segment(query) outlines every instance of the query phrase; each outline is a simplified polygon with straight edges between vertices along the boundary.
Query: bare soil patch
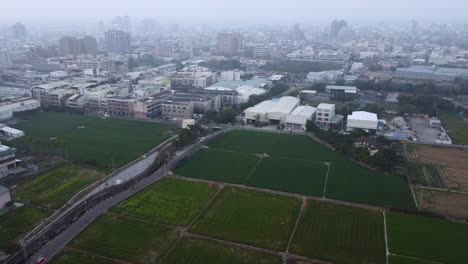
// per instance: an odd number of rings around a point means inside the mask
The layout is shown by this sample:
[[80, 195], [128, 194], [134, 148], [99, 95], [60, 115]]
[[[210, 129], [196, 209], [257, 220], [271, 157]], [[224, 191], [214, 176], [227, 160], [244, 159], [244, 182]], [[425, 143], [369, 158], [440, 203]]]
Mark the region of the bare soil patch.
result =
[[421, 210], [429, 211], [457, 218], [464, 219], [468, 219], [468, 195], [463, 194], [432, 190], [420, 188], [415, 191]]

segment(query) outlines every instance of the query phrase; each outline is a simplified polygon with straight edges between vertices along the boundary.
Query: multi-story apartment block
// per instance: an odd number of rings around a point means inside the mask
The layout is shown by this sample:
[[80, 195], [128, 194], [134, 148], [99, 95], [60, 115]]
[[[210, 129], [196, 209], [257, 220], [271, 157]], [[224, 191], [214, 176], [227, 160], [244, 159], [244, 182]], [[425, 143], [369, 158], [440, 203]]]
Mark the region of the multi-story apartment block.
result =
[[10, 68], [12, 67], [12, 63], [10, 55], [7, 51], [1, 51], [0, 49], [0, 68]]
[[335, 115], [335, 104], [330, 104], [322, 103], [318, 105], [316, 113], [316, 123], [318, 126], [325, 127], [330, 127], [331, 123], [332, 120]]
[[162, 104], [162, 116], [163, 118], [172, 119], [189, 119], [193, 118], [194, 111], [194, 107], [192, 102], [177, 101], [173, 101], [169, 100], [163, 103]]
[[134, 116], [134, 111], [136, 102], [136, 98], [126, 97], [115, 96], [113, 97], [107, 98], [107, 112], [112, 115], [125, 116]]
[[179, 72], [171, 74], [171, 87], [175, 89], [200, 88], [204, 88], [210, 86], [216, 82], [216, 76], [213, 72], [197, 71], [183, 71]]

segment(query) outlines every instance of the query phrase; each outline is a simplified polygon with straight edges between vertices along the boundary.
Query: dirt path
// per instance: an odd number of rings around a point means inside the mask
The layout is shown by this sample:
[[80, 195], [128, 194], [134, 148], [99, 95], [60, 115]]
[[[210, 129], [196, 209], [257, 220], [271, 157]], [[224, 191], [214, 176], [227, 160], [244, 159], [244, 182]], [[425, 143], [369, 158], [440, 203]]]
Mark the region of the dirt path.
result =
[[210, 184], [215, 184], [230, 187], [234, 187], [249, 190], [276, 194], [294, 197], [302, 199], [302, 198], [306, 198], [306, 199], [332, 203], [337, 204], [344, 205], [361, 208], [380, 211], [385, 208], [376, 206], [349, 202], [320, 197], [292, 193], [261, 188], [248, 186], [240, 184], [236, 184], [220, 182], [209, 180], [188, 177], [175, 175], [172, 175], [168, 178], [176, 178], [185, 180], [205, 183]]
[[287, 264], [288, 261], [289, 251], [290, 248], [295, 234], [300, 221], [302, 218], [303, 212], [307, 206], [307, 199], [305, 198], [303, 198], [301, 208], [297, 217], [296, 222], [290, 237], [284, 256], [283, 260], [283, 264]]
[[99, 258], [110, 260], [117, 263], [126, 264], [132, 264], [132, 262], [129, 262], [117, 259], [99, 255], [99, 254], [92, 253], [88, 251], [83, 250], [75, 247], [67, 246], [66, 245], [65, 249], [71, 251], [94, 257]]
[[390, 253], [389, 251], [388, 242], [387, 229], [386, 218], [386, 214], [385, 210], [382, 211], [384, 222], [384, 237], [385, 241], [386, 255], [386, 264], [390, 263], [389, 262], [388, 257]]
[[325, 163], [327, 166], [327, 170], [325, 182], [324, 187], [322, 198], [325, 198], [327, 187], [329, 175], [331, 164], [332, 166], [332, 163], [326, 162]]

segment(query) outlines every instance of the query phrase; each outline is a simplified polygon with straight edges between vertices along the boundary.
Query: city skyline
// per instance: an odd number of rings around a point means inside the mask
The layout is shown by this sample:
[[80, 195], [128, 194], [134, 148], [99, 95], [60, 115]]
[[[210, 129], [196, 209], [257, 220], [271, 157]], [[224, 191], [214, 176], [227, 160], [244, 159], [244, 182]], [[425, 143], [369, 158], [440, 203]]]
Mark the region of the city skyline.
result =
[[468, 2], [459, 0], [435, 1], [416, 0], [411, 2], [400, 0], [391, 1], [379, 0], [359, 0], [345, 1], [333, 0], [324, 2], [318, 1], [294, 0], [288, 1], [287, 5], [272, 4], [271, 1], [262, 0], [252, 1], [240, 0], [230, 3], [212, 0], [188, 1], [183, 0], [167, 2], [162, 1], [137, 0], [132, 2], [124, 1], [97, 1], [86, 0], [70, 3], [65, 6], [58, 0], [33, 1], [29, 0], [19, 0], [2, 3], [3, 14], [0, 18], [0, 24], [11, 24], [17, 22], [45, 24], [59, 21], [70, 22], [110, 19], [115, 16], [131, 16], [137, 18], [151, 17], [162, 21], [188, 23], [213, 23], [224, 24], [228, 23], [237, 24], [260, 23], [270, 24], [283, 23], [311, 23], [326, 22], [335, 18], [341, 18], [355, 22], [378, 21], [405, 21], [413, 19], [429, 22], [462, 23], [466, 22], [464, 11], [468, 9]]

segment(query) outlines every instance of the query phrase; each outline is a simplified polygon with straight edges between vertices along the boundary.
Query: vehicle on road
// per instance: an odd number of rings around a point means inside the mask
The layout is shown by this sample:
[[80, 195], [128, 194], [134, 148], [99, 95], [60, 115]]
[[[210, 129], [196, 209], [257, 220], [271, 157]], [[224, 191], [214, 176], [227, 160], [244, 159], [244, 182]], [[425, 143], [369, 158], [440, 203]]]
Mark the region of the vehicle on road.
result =
[[37, 257], [36, 264], [45, 264], [47, 261], [48, 260], [44, 257], [39, 257], [38, 259]]

